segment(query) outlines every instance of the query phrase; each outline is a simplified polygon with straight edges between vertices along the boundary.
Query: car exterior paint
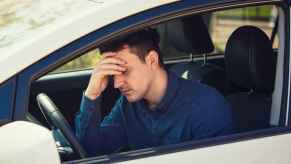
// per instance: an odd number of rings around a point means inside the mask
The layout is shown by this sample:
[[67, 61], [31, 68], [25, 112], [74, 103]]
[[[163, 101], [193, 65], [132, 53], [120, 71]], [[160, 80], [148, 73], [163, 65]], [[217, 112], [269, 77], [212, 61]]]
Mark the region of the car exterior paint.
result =
[[[56, 61], [68, 56], [61, 53], [72, 53], [84, 45], [86, 45], [96, 38], [89, 38], [92, 36], [104, 37], [111, 32], [119, 31], [125, 27], [120, 25], [115, 27], [113, 22], [124, 20], [130, 20], [129, 25], [135, 26], [134, 20], [126, 19], [144, 11], [169, 5], [177, 3], [176, 1], [158, 1], [154, 0], [142, 1], [122, 1], [116, 1], [105, 2], [101, 5], [79, 14], [72, 20], [60, 21], [48, 31], [41, 32], [39, 35], [29, 42], [21, 43], [15, 47], [0, 49], [0, 54], [6, 54], [0, 57], [0, 70], [5, 70], [0, 72], [0, 84], [1, 82], [0, 92], [15, 95], [8, 98], [7, 102], [11, 102], [12, 105], [1, 110], [8, 112], [2, 115], [8, 115], [12, 118], [7, 120], [6, 122], [14, 120], [23, 119], [27, 108], [23, 103], [27, 105], [29, 90], [28, 86], [33, 76], [39, 75], [40, 72]], [[207, 140], [197, 143], [192, 143], [176, 150], [164, 148], [162, 149], [149, 149], [141, 152], [129, 153], [131, 155], [124, 158], [110, 159], [102, 157], [79, 160], [71, 163], [86, 162], [109, 162], [144, 163], [152, 162], [163, 163], [176, 163], [180, 162], [187, 163], [265, 163], [270, 164], [281, 163], [285, 164], [290, 163], [291, 159], [289, 146], [291, 143], [291, 137], [290, 130], [286, 128], [276, 128], [268, 134], [262, 134], [256, 135], [257, 138], [252, 137], [254, 133], [243, 134], [226, 138], [218, 138], [219, 142], [203, 145], [213, 140]], [[194, 2], [178, 2], [185, 5], [180, 9], [185, 9], [188, 5], [192, 7], [196, 5], [205, 5], [209, 3], [219, 3], [236, 2], [242, 1], [196, 1]], [[143, 20], [152, 19], [152, 16], [145, 15], [143, 19], [136, 19], [136, 21]], [[163, 9], [165, 14], [172, 9]], [[96, 17], [96, 15], [102, 15], [105, 17]], [[94, 5], [95, 1], [91, 1], [90, 4]], [[8, 83], [9, 89], [4, 88]], [[102, 30], [102, 34], [96, 34]], [[289, 100], [289, 94], [285, 97]], [[289, 105], [286, 111], [289, 112]], [[17, 82], [13, 79], [17, 77]], [[95, 32], [96, 35], [91, 35]]]

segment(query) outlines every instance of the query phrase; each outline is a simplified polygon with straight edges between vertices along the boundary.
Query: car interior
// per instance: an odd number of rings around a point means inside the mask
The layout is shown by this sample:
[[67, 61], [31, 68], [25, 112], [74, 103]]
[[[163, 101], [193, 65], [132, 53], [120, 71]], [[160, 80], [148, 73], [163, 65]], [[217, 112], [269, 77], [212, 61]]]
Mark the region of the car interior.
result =
[[[247, 22], [237, 25], [227, 37], [224, 50], [218, 50], [214, 42], [214, 36], [210, 33], [214, 31], [216, 27], [212, 19], [219, 17], [214, 13], [207, 13], [190, 15], [153, 25], [151, 28], [155, 28], [160, 35], [160, 44], [166, 68], [182, 78], [199, 81], [199, 82], [213, 87], [221, 93], [231, 105], [235, 124], [235, 133], [243, 133], [273, 127], [270, 122], [276, 76], [278, 47], [273, 46], [275, 41], [274, 36], [278, 36], [279, 14], [276, 15], [275, 23], [271, 27], [271, 31], [268, 35], [259, 24]], [[58, 73], [50, 73], [31, 83], [30, 94], [29, 113], [27, 113], [27, 119], [52, 129], [51, 120], [40, 110], [41, 106], [40, 102], [43, 96], [49, 97], [66, 121], [66, 125], [74, 131], [74, 118], [79, 109], [81, 98], [89, 80], [91, 71], [90, 69], [76, 70]], [[70, 146], [73, 143], [68, 143], [68, 136], [57, 130], [53, 130], [57, 142], [62, 160], [70, 160], [80, 158], [73, 154], [75, 149]], [[102, 95], [102, 117], [106, 116], [110, 111], [120, 94], [113, 86], [113, 80], [111, 79], [107, 88]]]

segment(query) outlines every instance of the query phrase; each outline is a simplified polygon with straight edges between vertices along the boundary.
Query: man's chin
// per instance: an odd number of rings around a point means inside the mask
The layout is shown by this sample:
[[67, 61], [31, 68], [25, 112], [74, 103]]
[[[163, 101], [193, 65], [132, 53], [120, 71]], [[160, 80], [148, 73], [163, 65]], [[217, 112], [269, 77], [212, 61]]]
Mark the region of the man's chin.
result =
[[128, 102], [136, 102], [140, 100], [141, 98], [133, 96], [134, 95], [124, 95], [126, 98]]

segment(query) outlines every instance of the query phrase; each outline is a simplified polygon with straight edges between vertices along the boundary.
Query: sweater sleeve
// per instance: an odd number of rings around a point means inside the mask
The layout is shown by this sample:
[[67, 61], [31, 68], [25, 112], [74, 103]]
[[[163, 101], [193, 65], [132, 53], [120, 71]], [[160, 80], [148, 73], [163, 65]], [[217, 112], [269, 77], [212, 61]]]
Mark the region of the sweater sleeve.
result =
[[79, 112], [75, 118], [75, 132], [78, 139], [85, 149], [89, 155], [98, 155], [116, 152], [117, 151], [126, 147], [127, 143], [127, 137], [126, 139], [125, 129], [123, 121], [121, 112], [122, 108], [122, 99], [119, 99], [116, 103], [109, 115], [105, 117], [104, 121], [101, 121], [101, 117], [100, 110], [101, 110], [100, 105], [101, 100], [98, 98], [93, 101], [89, 99], [83, 95], [81, 103]]

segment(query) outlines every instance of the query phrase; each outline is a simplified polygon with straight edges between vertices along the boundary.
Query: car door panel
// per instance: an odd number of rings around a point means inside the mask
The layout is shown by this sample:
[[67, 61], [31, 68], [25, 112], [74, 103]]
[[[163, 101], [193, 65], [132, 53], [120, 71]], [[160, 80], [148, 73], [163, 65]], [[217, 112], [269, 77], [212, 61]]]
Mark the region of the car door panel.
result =
[[258, 163], [271, 164], [289, 164], [291, 159], [290, 153], [291, 153], [290, 147], [291, 141], [291, 134], [285, 134], [283, 135], [271, 136], [269, 137], [252, 139], [248, 140], [225, 144], [212, 146], [190, 150], [177, 152], [163, 155], [155, 156], [128, 161], [125, 162], [128, 163], [178, 163], [182, 161], [185, 163], [190, 163], [213, 164], [213, 163], [220, 164], [230, 163], [243, 164], [249, 163], [252, 164]]

